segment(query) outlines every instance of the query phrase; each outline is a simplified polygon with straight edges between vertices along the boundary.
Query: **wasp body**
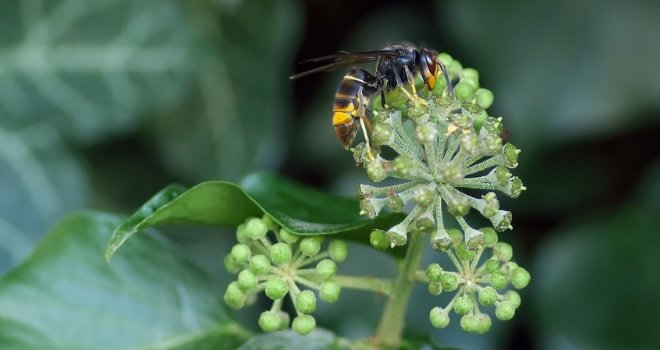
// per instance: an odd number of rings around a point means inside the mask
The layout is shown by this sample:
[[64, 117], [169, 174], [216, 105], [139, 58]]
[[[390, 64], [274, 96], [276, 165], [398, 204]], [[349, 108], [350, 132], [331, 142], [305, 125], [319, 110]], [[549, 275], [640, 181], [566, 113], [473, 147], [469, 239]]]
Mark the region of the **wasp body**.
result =
[[435, 87], [438, 75], [442, 71], [451, 92], [451, 82], [444, 66], [437, 58], [434, 52], [424, 48], [420, 50], [409, 44], [404, 43], [387, 46], [383, 50], [359, 52], [341, 52], [331, 55], [311, 59], [304, 62], [330, 62], [316, 68], [293, 75], [289, 79], [297, 79], [314, 73], [333, 70], [362, 63], [377, 61], [377, 68], [374, 74], [362, 69], [352, 68], [343, 78], [336, 92], [333, 107], [333, 124], [336, 136], [345, 149], [349, 148], [361, 124], [368, 147], [369, 139], [370, 125], [368, 106], [369, 98], [377, 93], [381, 93], [381, 104], [385, 105], [384, 93], [397, 87], [403, 87], [404, 81], [410, 84], [414, 83], [414, 74], [419, 72], [423, 79], [426, 87], [432, 91]]

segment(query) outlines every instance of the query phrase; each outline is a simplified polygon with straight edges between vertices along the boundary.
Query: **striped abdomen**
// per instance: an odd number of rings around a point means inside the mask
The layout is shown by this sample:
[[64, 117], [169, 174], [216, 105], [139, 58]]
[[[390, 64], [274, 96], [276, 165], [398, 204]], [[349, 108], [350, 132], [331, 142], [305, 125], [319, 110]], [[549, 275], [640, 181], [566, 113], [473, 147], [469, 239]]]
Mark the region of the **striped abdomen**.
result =
[[379, 82], [377, 78], [365, 70], [353, 68], [345, 75], [340, 84], [335, 95], [335, 99], [333, 105], [333, 125], [335, 129], [336, 136], [345, 149], [348, 149], [354, 139], [359, 127], [358, 121], [360, 117], [365, 117], [360, 113], [366, 113], [366, 109], [369, 97], [378, 91]]

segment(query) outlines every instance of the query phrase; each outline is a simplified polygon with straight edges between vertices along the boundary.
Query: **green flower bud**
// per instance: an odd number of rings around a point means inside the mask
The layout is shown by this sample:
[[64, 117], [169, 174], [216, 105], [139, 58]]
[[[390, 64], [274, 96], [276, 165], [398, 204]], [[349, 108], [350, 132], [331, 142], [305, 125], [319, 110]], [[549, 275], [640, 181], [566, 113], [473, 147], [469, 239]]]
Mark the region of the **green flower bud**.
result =
[[372, 203], [372, 199], [371, 198], [367, 198], [360, 200], [360, 210], [359, 215], [365, 215], [371, 219], [373, 219], [377, 217], [378, 213], [376, 209]]
[[489, 218], [495, 230], [502, 232], [508, 229], [512, 229], [511, 223], [512, 221], [512, 215], [510, 211], [498, 210], [493, 216]]
[[440, 173], [443, 182], [452, 185], [456, 184], [462, 180], [465, 175], [464, 168], [459, 163], [455, 162], [446, 163], [441, 165], [440, 169]]
[[506, 187], [504, 192], [512, 198], [517, 198], [526, 188], [523, 184], [521, 179], [518, 177], [512, 177], [509, 182], [507, 187]]
[[292, 325], [292, 329], [301, 335], [306, 335], [310, 333], [315, 328], [316, 324], [314, 317], [307, 315], [298, 315], [294, 320]]
[[375, 124], [371, 139], [375, 145], [381, 145], [389, 143], [391, 139], [393, 134], [393, 130], [391, 126], [385, 123], [379, 123]]
[[249, 247], [244, 244], [241, 243], [237, 244], [232, 247], [231, 254], [233, 258], [235, 263], [241, 266], [247, 262], [251, 255], [251, 251]]
[[396, 212], [401, 212], [405, 209], [405, 204], [401, 198], [401, 197], [395, 194], [393, 195], [388, 195], [387, 200], [387, 206], [391, 211]]
[[303, 254], [310, 257], [318, 254], [321, 248], [322, 237], [308, 237], [301, 240], [299, 248]]
[[464, 216], [469, 212], [471, 207], [468, 198], [462, 195], [453, 195], [449, 198], [444, 198], [447, 202], [447, 209], [450, 214], [456, 217], [460, 217]]
[[463, 69], [462, 65], [459, 61], [454, 59], [454, 60], [449, 63], [450, 64], [445, 64], [446, 67], [449, 74], [452, 79], [459, 77], [460, 74]]
[[325, 280], [327, 280], [331, 278], [336, 274], [337, 268], [336, 264], [333, 260], [329, 259], [322, 259], [316, 266], [316, 271], [321, 278]]
[[348, 252], [348, 248], [346, 242], [342, 240], [334, 240], [330, 242], [328, 250], [330, 256], [334, 261], [339, 262], [343, 262], [347, 257]]
[[308, 290], [304, 290], [296, 297], [295, 302], [295, 306], [298, 311], [302, 313], [308, 314], [314, 312], [316, 309], [316, 295], [312, 291]]
[[462, 295], [464, 296], [457, 297], [454, 302], [453, 307], [454, 312], [460, 315], [465, 315], [471, 313], [473, 309], [473, 305], [471, 300], [469, 299], [471, 298], [466, 295]]
[[473, 97], [475, 93], [476, 89], [473, 81], [469, 81], [461, 80], [454, 88], [454, 93], [457, 98], [461, 101], [466, 101]]
[[529, 284], [531, 277], [528, 271], [523, 268], [518, 268], [514, 269], [511, 273], [511, 283], [516, 289], [520, 289], [524, 288]]
[[279, 316], [276, 312], [272, 311], [265, 311], [261, 313], [259, 318], [258, 323], [261, 329], [265, 332], [271, 332], [275, 331], [279, 329], [281, 324], [281, 320]]
[[488, 113], [483, 110], [481, 110], [473, 120], [473, 128], [478, 131], [482, 128], [484, 124], [488, 117]]
[[480, 107], [484, 109], [486, 109], [490, 107], [494, 101], [494, 96], [492, 92], [490, 90], [482, 88], [479, 88], [476, 93], [476, 104]]
[[482, 305], [487, 306], [493, 305], [496, 303], [498, 294], [496, 290], [493, 287], [487, 286], [484, 288], [480, 290], [478, 297], [479, 301]]
[[432, 189], [427, 186], [421, 186], [416, 189], [413, 199], [414, 203], [418, 205], [423, 207], [427, 207], [432, 204], [435, 200], [436, 192]]
[[277, 312], [278, 318], [279, 316], [280, 324], [278, 330], [286, 330], [289, 326], [290, 321], [290, 317], [288, 313], [280, 310], [280, 311]]
[[458, 281], [457, 277], [453, 274], [449, 273], [443, 273], [440, 279], [442, 286], [443, 291], [451, 292], [452, 291], [457, 289], [458, 285]]
[[471, 120], [469, 116], [465, 114], [454, 114], [449, 116], [449, 118], [452, 124], [453, 124], [459, 129], [463, 130], [470, 129], [471, 125], [472, 125]]
[[388, 246], [391, 247], [398, 246], [402, 246], [406, 244], [407, 240], [407, 236], [402, 232], [393, 229], [397, 228], [397, 226], [396, 226], [390, 230], [385, 233], [385, 237], [388, 243]]
[[475, 256], [475, 251], [468, 249], [466, 244], [464, 243], [460, 243], [456, 248], [456, 254], [460, 260], [465, 261], [471, 261]]
[[[482, 115], [485, 111], [477, 105], [473, 103], [469, 102], [464, 102], [462, 103], [461, 104], [461, 108], [465, 111], [470, 112], [468, 113], [472, 116], [470, 117], [478, 116]], [[486, 112], [485, 118], [489, 117], [488, 116]], [[470, 125], [467, 125], [466, 128], [470, 128]]]
[[489, 259], [484, 262], [484, 270], [488, 273], [492, 273], [499, 270], [500, 266], [500, 264], [498, 260], [494, 259]]
[[473, 68], [465, 67], [462, 71], [459, 76], [460, 76], [460, 79], [472, 79], [478, 81], [479, 77], [479, 74], [477, 70]]
[[367, 175], [369, 179], [375, 182], [380, 182], [387, 178], [388, 174], [382, 161], [378, 159], [371, 162], [367, 164]]
[[495, 175], [497, 182], [498, 186], [504, 187], [508, 185], [509, 183], [512, 175], [508, 169], [504, 166], [499, 166], [495, 168]]
[[442, 266], [441, 268], [440, 265], [436, 263], [432, 263], [427, 267], [426, 271], [426, 275], [430, 282], [431, 281], [439, 281], [443, 272]]
[[332, 303], [336, 302], [339, 298], [341, 290], [340, 285], [333, 281], [329, 281], [322, 284], [319, 291], [319, 295], [321, 300], [327, 303]]
[[287, 283], [280, 278], [273, 278], [268, 280], [265, 287], [265, 293], [269, 298], [273, 300], [277, 300], [283, 298], [288, 292], [288, 288]]
[[513, 254], [512, 246], [510, 244], [503, 242], [498, 242], [493, 249], [493, 256], [500, 261], [504, 262], [508, 261], [512, 258]]
[[414, 120], [419, 118], [425, 115], [427, 111], [425, 107], [420, 105], [416, 103], [413, 104], [413, 105], [408, 108], [407, 114], [410, 119]]
[[[415, 230], [423, 232], [430, 232], [435, 230], [435, 220], [432, 214], [432, 210], [428, 210], [414, 220], [414, 226]], [[433, 209], [430, 206], [429, 209]]]
[[249, 242], [250, 239], [249, 238], [246, 231], [246, 227], [245, 223], [241, 223], [237, 228], [236, 236], [239, 243], [245, 243]]
[[269, 270], [271, 265], [270, 261], [265, 255], [259, 254], [251, 257], [249, 261], [248, 267], [254, 275], [259, 276], [266, 274]]
[[520, 153], [520, 149], [516, 148], [513, 144], [509, 143], [508, 142], [505, 146], [504, 144], [503, 153], [504, 154], [506, 161], [506, 166], [509, 168], [513, 168], [517, 167], [518, 163], [518, 154]]
[[261, 219], [264, 224], [266, 225], [267, 229], [276, 232], [279, 228], [279, 224], [269, 215], [264, 213]]
[[245, 230], [247, 237], [253, 240], [259, 239], [265, 236], [268, 230], [268, 228], [264, 222], [259, 218], [253, 217], [247, 219], [245, 223]]
[[442, 227], [437, 227], [434, 235], [432, 238], [431, 242], [433, 249], [441, 251], [445, 251], [452, 247], [453, 243], [452, 238], [446, 230]]
[[481, 212], [482, 216], [486, 218], [491, 218], [498, 212], [499, 208], [499, 202], [494, 192], [489, 192], [481, 197], [485, 202], [484, 206]]
[[494, 229], [490, 227], [486, 227], [478, 229], [483, 233], [484, 241], [484, 246], [487, 247], [491, 248], [495, 246], [495, 245], [498, 241], [498, 235]]
[[463, 331], [471, 333], [476, 333], [476, 332], [479, 327], [479, 321], [477, 317], [478, 316], [473, 314], [467, 315], [467, 314], [462, 317], [461, 316], [460, 326]]
[[379, 250], [385, 250], [390, 247], [389, 246], [389, 242], [386, 237], [385, 232], [382, 230], [376, 229], [371, 232], [370, 237], [370, 244], [374, 247]]
[[512, 305], [514, 309], [517, 309], [520, 305], [521, 303], [521, 299], [520, 294], [513, 290], [510, 290], [505, 293], [504, 300], [508, 302]]
[[495, 310], [495, 314], [498, 319], [502, 321], [506, 321], [511, 319], [514, 317], [516, 308], [513, 306], [511, 302], [507, 301], [503, 301], [499, 303], [498, 303]]
[[426, 122], [421, 122], [417, 124], [415, 131], [415, 136], [418, 141], [422, 143], [430, 143], [435, 141], [438, 135], [438, 131], [436, 126], [434, 124]]
[[496, 155], [501, 152], [503, 147], [501, 138], [499, 134], [490, 134], [489, 133], [481, 135], [482, 145], [481, 143], [482, 148], [481, 148], [485, 155]]
[[474, 252], [475, 251], [483, 249], [484, 243], [484, 236], [482, 232], [468, 227], [465, 232], [465, 240], [467, 247], [467, 249]]
[[448, 313], [443, 310], [443, 309], [439, 307], [435, 307], [431, 309], [430, 313], [430, 317], [429, 317], [432, 325], [436, 328], [444, 328], [448, 326], [450, 322], [450, 319]]
[[246, 300], [246, 295], [239, 287], [237, 282], [231, 282], [227, 287], [223, 298], [226, 304], [234, 309], [238, 309], [242, 308]]
[[473, 156], [478, 154], [480, 150], [479, 140], [478, 136], [473, 133], [465, 133], [460, 135], [460, 140], [459, 138], [461, 150], [466, 153]]
[[518, 264], [512, 261], [508, 261], [504, 263], [503, 263], [500, 269], [501, 273], [502, 272], [509, 277], [510, 277], [513, 270], [519, 268]]
[[437, 56], [438, 61], [440, 62], [446, 67], [453, 63], [454, 60], [453, 59], [448, 53], [439, 53]]
[[414, 165], [412, 161], [409, 157], [402, 155], [398, 155], [392, 162], [392, 168], [394, 175], [400, 178], [409, 178], [414, 175], [415, 170]]
[[224, 257], [224, 265], [227, 271], [233, 274], [234, 274], [238, 273], [241, 269], [241, 265], [237, 263], [233, 255], [229, 254]]
[[286, 229], [285, 228], [281, 228], [278, 233], [279, 238], [284, 242], [290, 244], [297, 242], [300, 237], [291, 233]]
[[446, 230], [452, 241], [452, 245], [455, 249], [462, 241], [463, 243], [463, 235], [461, 231], [457, 229], [453, 228], [451, 228]]
[[490, 274], [490, 285], [497, 290], [505, 288], [508, 285], [509, 281], [507, 277], [504, 273], [497, 271]]
[[257, 279], [255, 275], [249, 270], [243, 270], [238, 274], [237, 281], [239, 287], [242, 291], [247, 292], [253, 291], [257, 285]]
[[491, 328], [492, 324], [492, 322], [490, 316], [486, 314], [478, 314], [477, 316], [476, 314], [477, 322], [477, 326], [475, 329], [475, 333], [480, 334], [486, 333]]
[[441, 294], [442, 292], [442, 286], [440, 282], [438, 281], [430, 281], [427, 288], [429, 293], [436, 296]]
[[279, 265], [285, 264], [290, 262], [292, 258], [292, 253], [291, 248], [288, 244], [280, 242], [272, 245], [270, 249], [271, 260], [274, 264]]

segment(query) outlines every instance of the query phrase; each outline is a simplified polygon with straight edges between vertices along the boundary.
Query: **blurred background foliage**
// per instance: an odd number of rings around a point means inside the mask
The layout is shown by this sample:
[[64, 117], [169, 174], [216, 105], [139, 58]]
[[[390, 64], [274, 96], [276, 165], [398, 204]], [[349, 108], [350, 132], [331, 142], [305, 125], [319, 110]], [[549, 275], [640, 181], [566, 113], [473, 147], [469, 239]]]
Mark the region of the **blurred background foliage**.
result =
[[[517, 173], [529, 189], [519, 200], [502, 203], [514, 213], [514, 230], [501, 238], [513, 242], [520, 264], [532, 268], [533, 283], [523, 296], [523, 306], [512, 323], [500, 323], [486, 336], [465, 335], [454, 325], [447, 330], [431, 331], [426, 312], [436, 302], [420, 288], [408, 319], [411, 333], [431, 332], [438, 343], [469, 348], [608, 349], [660, 349], [656, 327], [660, 324], [658, 235], [660, 200], [660, 2], [652, 0], [626, 1], [606, 0], [535, 2], [512, 0], [489, 2], [466, 0], [401, 2], [200, 0], [183, 1], [77, 0], [11, 0], [0, 3], [0, 275], [25, 258], [46, 229], [66, 212], [85, 207], [128, 213], [160, 188], [173, 181], [191, 185], [205, 179], [238, 180], [252, 170], [269, 169], [327, 191], [351, 195], [356, 182], [367, 180], [334, 138], [329, 113], [335, 88], [343, 72], [321, 74], [293, 82], [287, 79], [301, 60], [342, 50], [371, 50], [402, 39], [447, 52], [480, 72], [481, 85], [494, 91], [496, 99], [491, 111], [503, 117], [512, 142], [523, 149]], [[368, 293], [346, 293], [338, 305], [324, 306], [318, 322], [351, 338], [369, 334], [374, 328], [383, 300]], [[170, 232], [185, 251], [221, 281], [228, 279], [219, 261], [230, 240], [204, 229], [192, 228]], [[387, 276], [395, 268], [392, 260], [357, 245], [343, 271]]]

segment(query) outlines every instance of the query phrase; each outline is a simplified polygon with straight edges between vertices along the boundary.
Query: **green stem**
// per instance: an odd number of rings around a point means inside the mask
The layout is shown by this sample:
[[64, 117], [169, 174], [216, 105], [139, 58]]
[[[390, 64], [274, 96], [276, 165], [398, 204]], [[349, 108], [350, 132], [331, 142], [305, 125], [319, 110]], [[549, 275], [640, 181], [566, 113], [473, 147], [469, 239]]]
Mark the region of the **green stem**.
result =
[[[362, 290], [375, 292], [384, 294], [388, 296], [391, 294], [392, 284], [393, 280], [373, 277], [369, 277], [341, 275], [337, 275], [332, 279], [343, 288]], [[320, 276], [311, 274], [313, 275], [305, 276], [305, 279], [314, 283], [322, 284], [324, 279]]]
[[392, 292], [383, 312], [377, 332], [375, 337], [378, 344], [384, 347], [395, 347], [400, 344], [404, 326], [406, 312], [410, 297], [415, 280], [415, 273], [418, 271], [424, 247], [424, 235], [419, 233], [411, 233], [410, 236], [407, 253], [404, 259], [402, 269], [398, 275], [392, 287]]

